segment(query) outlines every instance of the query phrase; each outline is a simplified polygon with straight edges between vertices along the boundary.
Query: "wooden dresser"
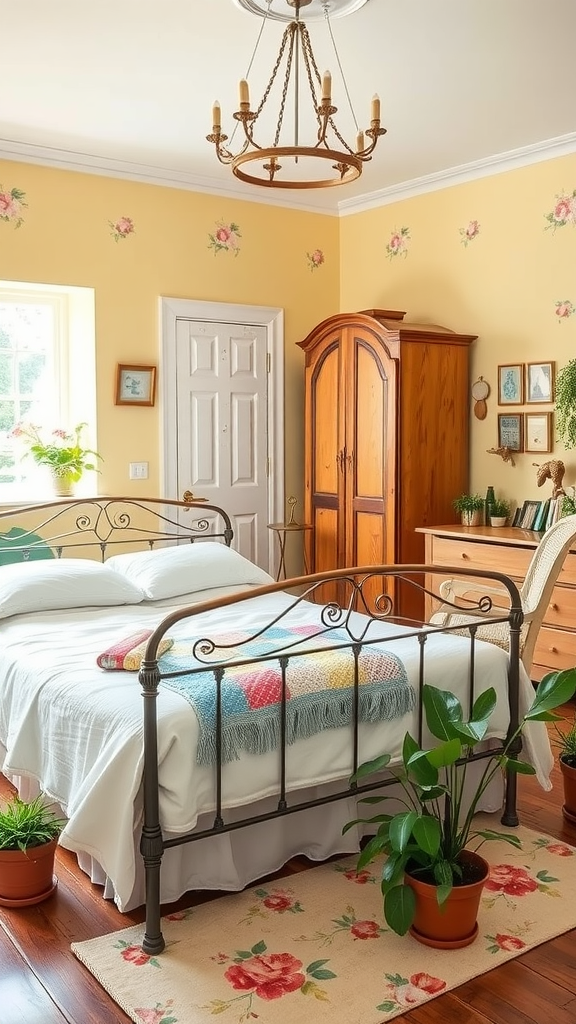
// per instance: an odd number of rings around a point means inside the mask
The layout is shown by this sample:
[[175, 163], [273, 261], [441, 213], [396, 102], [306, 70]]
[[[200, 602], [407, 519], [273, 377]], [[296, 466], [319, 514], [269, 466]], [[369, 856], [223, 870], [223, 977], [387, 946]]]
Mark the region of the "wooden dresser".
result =
[[[419, 527], [417, 532], [425, 534], [425, 560], [428, 565], [467, 566], [475, 570], [483, 569], [505, 573], [521, 585], [534, 550], [539, 543], [540, 535], [533, 532], [511, 527], [504, 528], [451, 526]], [[548, 671], [576, 667], [576, 547], [566, 558], [537, 639], [531, 675], [534, 681], [540, 680]], [[441, 577], [430, 577], [430, 588], [437, 591]], [[433, 611], [433, 602], [429, 598], [426, 617]]]

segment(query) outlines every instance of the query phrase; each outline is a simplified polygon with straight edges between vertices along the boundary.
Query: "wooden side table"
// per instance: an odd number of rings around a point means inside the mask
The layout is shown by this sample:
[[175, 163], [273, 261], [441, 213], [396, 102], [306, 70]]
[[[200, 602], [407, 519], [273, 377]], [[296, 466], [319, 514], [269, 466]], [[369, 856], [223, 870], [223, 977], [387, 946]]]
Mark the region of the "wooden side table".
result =
[[[287, 536], [290, 533], [295, 533], [307, 531], [312, 529], [312, 524], [302, 524], [294, 522], [284, 522], [268, 524], [268, 529], [272, 530], [276, 533], [279, 543], [280, 557], [276, 579], [277, 581], [282, 578], [286, 579], [285, 552]], [[309, 574], [305, 549], [304, 552], [304, 570], [305, 574]]]

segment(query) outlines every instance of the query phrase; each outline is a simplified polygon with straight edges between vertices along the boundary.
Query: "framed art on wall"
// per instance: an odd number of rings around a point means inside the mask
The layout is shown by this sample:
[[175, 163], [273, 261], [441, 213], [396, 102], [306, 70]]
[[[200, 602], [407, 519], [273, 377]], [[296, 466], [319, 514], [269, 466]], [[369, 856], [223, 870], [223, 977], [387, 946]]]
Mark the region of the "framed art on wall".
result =
[[526, 403], [551, 403], [553, 399], [554, 373], [554, 363], [550, 362], [543, 363], [530, 363], [526, 364]]
[[510, 451], [517, 452], [523, 451], [523, 419], [522, 414], [498, 414], [498, 447], [507, 447]]
[[117, 364], [115, 405], [124, 405], [153, 406], [155, 401], [156, 365]]
[[525, 452], [548, 453], [552, 451], [552, 412], [544, 412], [542, 413], [526, 413], [524, 417], [525, 419]]
[[523, 404], [523, 364], [498, 365], [498, 405], [519, 405]]

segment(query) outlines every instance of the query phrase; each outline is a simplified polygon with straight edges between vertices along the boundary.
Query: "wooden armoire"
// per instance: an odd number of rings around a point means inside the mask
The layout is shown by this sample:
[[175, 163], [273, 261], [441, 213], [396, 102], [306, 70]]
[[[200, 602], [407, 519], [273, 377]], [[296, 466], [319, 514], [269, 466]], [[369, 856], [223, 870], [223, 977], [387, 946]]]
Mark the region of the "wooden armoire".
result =
[[[405, 312], [367, 309], [359, 313], [335, 315], [323, 321], [299, 344], [305, 352], [305, 516], [314, 528], [306, 536], [308, 567], [314, 572], [355, 565], [424, 563], [424, 537], [414, 528], [453, 521], [452, 499], [467, 489], [469, 473], [469, 349], [476, 336], [458, 334], [440, 326], [404, 322]], [[393, 593], [396, 615], [421, 620], [424, 613], [422, 596], [405, 584]], [[323, 601], [339, 595], [324, 588]]]

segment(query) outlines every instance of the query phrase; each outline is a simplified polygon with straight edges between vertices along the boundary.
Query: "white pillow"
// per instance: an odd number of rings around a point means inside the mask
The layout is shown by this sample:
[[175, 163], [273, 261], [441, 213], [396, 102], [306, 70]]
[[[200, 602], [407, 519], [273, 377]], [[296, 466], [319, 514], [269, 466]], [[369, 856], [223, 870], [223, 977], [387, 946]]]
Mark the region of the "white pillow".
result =
[[63, 558], [59, 559], [46, 559], [10, 564], [0, 567], [0, 618], [43, 610], [141, 603], [144, 594], [124, 576], [101, 563], [85, 559]]
[[256, 586], [272, 583], [273, 579], [269, 574], [226, 545], [215, 541], [200, 541], [192, 543], [112, 556], [106, 564], [127, 577], [132, 583], [141, 589], [148, 600], [159, 600], [223, 586], [234, 585]]

